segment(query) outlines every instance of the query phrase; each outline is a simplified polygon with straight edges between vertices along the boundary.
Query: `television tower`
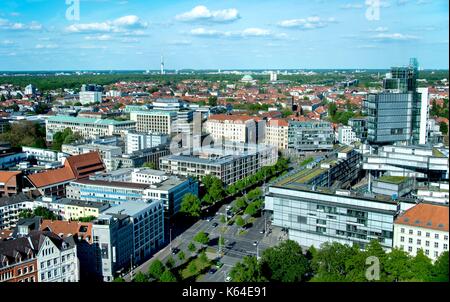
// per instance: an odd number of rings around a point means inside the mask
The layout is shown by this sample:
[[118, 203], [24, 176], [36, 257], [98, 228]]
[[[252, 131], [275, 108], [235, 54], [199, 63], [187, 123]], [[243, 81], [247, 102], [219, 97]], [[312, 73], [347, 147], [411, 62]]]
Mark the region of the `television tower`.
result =
[[164, 67], [164, 58], [165, 57], [161, 56], [161, 75], [164, 75], [165, 74]]

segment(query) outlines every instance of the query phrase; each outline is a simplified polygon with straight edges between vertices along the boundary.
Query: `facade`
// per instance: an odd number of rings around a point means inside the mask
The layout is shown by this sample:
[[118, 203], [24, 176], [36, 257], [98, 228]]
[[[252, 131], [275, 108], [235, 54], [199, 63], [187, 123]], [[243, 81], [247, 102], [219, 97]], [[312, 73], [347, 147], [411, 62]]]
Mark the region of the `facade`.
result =
[[126, 131], [135, 129], [135, 121], [118, 121], [106, 119], [83, 118], [67, 116], [54, 116], [48, 118], [46, 121], [46, 131], [47, 135], [46, 138], [49, 142], [53, 141], [53, 136], [55, 133], [64, 131], [66, 128], [70, 128], [75, 133], [80, 134], [82, 138], [89, 139], [93, 139], [101, 137], [116, 135], [121, 135]]
[[201, 148], [198, 150], [188, 151], [179, 155], [171, 155], [160, 158], [160, 169], [170, 174], [201, 179], [203, 176], [210, 175], [218, 177], [226, 185], [232, 184], [239, 180], [255, 173], [264, 166], [274, 165], [278, 158], [278, 153], [276, 147], [260, 145], [249, 145], [245, 144], [235, 149], [220, 148], [206, 147]]
[[426, 122], [428, 115], [428, 91], [426, 88], [422, 89], [417, 89], [418, 64], [416, 60], [412, 59], [408, 67], [393, 67], [390, 72], [384, 80], [383, 85], [384, 91], [376, 94], [369, 94], [364, 103], [365, 110], [368, 115], [368, 142], [374, 144], [390, 144], [400, 142], [407, 144], [426, 144]]
[[265, 138], [264, 143], [268, 145], [275, 146], [280, 150], [286, 150], [288, 147], [288, 134], [289, 124], [286, 120], [280, 119], [272, 119], [267, 122], [265, 132]]
[[73, 237], [62, 238], [53, 232], [45, 231], [32, 231], [29, 235], [33, 242], [33, 244], [38, 251], [37, 254], [38, 282], [79, 282], [80, 279], [79, 262], [77, 255], [77, 247]]
[[370, 171], [373, 175], [377, 177], [385, 173], [391, 176], [415, 177], [417, 179], [425, 179], [429, 181], [438, 181], [448, 179], [448, 150], [441, 149], [425, 146], [384, 146], [379, 148], [377, 154], [364, 154], [363, 159], [363, 169]]
[[169, 136], [166, 134], [153, 133], [149, 133], [127, 132], [125, 140], [126, 140], [125, 151], [127, 154], [131, 154], [136, 151], [140, 151], [146, 149], [168, 144], [169, 140]]
[[360, 140], [357, 137], [356, 133], [353, 131], [352, 127], [348, 126], [340, 126], [338, 130], [338, 142], [344, 145], [350, 145], [355, 142]]
[[168, 179], [170, 177], [164, 172], [159, 170], [155, 170], [144, 168], [136, 168], [138, 169], [133, 169], [130, 174], [131, 174], [131, 182], [134, 183], [147, 184], [151, 184], [160, 183]]
[[18, 194], [22, 189], [23, 184], [22, 183], [22, 179], [23, 177], [22, 172], [18, 171], [0, 171], [0, 198], [4, 196], [10, 196]]
[[30, 239], [25, 237], [11, 240], [0, 241], [0, 283], [5, 282], [38, 282], [38, 274], [37, 276], [38, 269], [36, 255], [36, 251]]
[[91, 217], [97, 217], [104, 211], [111, 206], [107, 203], [103, 203], [87, 201], [64, 198], [58, 201], [58, 204], [62, 206], [62, 211], [58, 214], [61, 215], [63, 219], [68, 220], [79, 220], [80, 218]]
[[415, 256], [421, 248], [426, 255], [434, 261], [444, 252], [448, 251], [449, 237], [449, 215], [448, 206], [425, 203], [420, 203], [401, 214], [395, 221], [394, 228], [394, 246], [397, 247], [413, 256]]
[[370, 189], [373, 193], [396, 197], [399, 197], [407, 195], [412, 191], [414, 186], [412, 178], [397, 176], [398, 177], [392, 176], [383, 176], [373, 181]]
[[100, 144], [83, 144], [81, 145], [62, 145], [63, 152], [66, 152], [71, 155], [78, 155], [93, 152], [98, 152], [104, 164], [107, 171], [111, 171], [113, 169], [112, 162], [113, 157], [121, 156], [123, 152], [121, 147], [119, 146]]
[[362, 142], [365, 142], [367, 138], [368, 127], [367, 124], [367, 117], [362, 117], [360, 118], [353, 118], [349, 119], [348, 123], [350, 127], [351, 127], [355, 134], [357, 139], [358, 139]]
[[83, 105], [85, 105], [95, 103], [101, 103], [102, 99], [102, 92], [92, 91], [83, 91], [79, 93], [79, 102]]
[[323, 187], [329, 187], [338, 186], [338, 188], [348, 188], [359, 178], [361, 155], [354, 149], [350, 147], [342, 147], [327, 158], [318, 159], [305, 167], [301, 167], [298, 171], [294, 171], [279, 179], [278, 185], [290, 184], [318, 186]]
[[153, 163], [155, 168], [159, 170], [159, 161], [161, 157], [166, 156], [171, 153], [167, 145], [166, 146], [162, 145], [157, 147], [149, 148], [134, 152], [130, 154], [124, 154], [120, 156], [112, 157], [111, 162], [112, 171], [119, 169], [126, 168], [138, 168], [142, 166], [147, 163]]
[[13, 229], [16, 225], [19, 220], [19, 215], [21, 211], [25, 210], [29, 210], [33, 209], [33, 200], [25, 194], [21, 193], [17, 195], [0, 197], [0, 230], [7, 229]]
[[127, 203], [113, 208], [101, 215], [94, 221], [92, 233], [93, 235], [94, 245], [98, 247], [98, 252], [96, 256], [97, 269], [100, 271], [104, 281], [108, 282], [113, 280], [116, 275], [126, 267], [130, 266], [131, 261], [133, 264], [141, 262], [147, 259], [161, 247], [164, 241], [164, 229], [163, 208], [161, 202], [156, 201], [149, 203]]
[[28, 182], [28, 186], [27, 190], [36, 190], [43, 196], [59, 196], [61, 197], [65, 195], [65, 188], [68, 183], [73, 180], [88, 178], [89, 176], [98, 172], [103, 172], [105, 169], [104, 165], [97, 151], [69, 157], [65, 159], [64, 167], [52, 170], [47, 170], [43, 172], [28, 175], [26, 178]]
[[429, 202], [445, 204], [449, 205], [449, 184], [447, 183], [431, 183], [427, 186], [419, 186], [417, 189], [417, 198], [422, 200], [426, 202]]
[[150, 111], [134, 111], [130, 112], [130, 120], [136, 122], [136, 131], [143, 133], [160, 133], [169, 135], [174, 132], [174, 123], [177, 118], [177, 113], [173, 111], [152, 110]]
[[264, 137], [264, 131], [265, 125], [261, 123], [261, 118], [249, 116], [225, 115], [220, 114], [218, 115], [210, 115], [204, 124], [204, 128], [212, 137], [216, 143], [228, 142], [247, 143], [257, 143], [263, 141]]
[[334, 137], [334, 132], [330, 123], [329, 122], [315, 121], [289, 121], [288, 144], [289, 149], [292, 149], [298, 152], [327, 151], [333, 149]]
[[316, 188], [312, 190], [310, 186], [287, 185], [279, 186], [275, 184], [269, 188], [269, 192], [266, 196], [265, 201], [266, 210], [273, 211], [273, 225], [288, 229], [289, 239], [297, 241], [301, 246], [308, 247], [312, 246], [319, 248], [324, 242], [337, 242], [351, 245], [356, 244], [363, 250], [371, 240], [378, 240], [383, 248], [388, 250], [392, 248], [394, 236], [394, 219], [399, 209], [396, 201], [389, 199], [374, 198], [354, 195], [347, 191], [333, 191], [329, 189]]
[[65, 158], [69, 156], [69, 154], [63, 152], [59, 152], [51, 150], [38, 148], [26, 147], [22, 147], [23, 152], [27, 155], [27, 159], [30, 160], [36, 160], [38, 164], [43, 165], [47, 164], [48, 163], [58, 162], [62, 162]]

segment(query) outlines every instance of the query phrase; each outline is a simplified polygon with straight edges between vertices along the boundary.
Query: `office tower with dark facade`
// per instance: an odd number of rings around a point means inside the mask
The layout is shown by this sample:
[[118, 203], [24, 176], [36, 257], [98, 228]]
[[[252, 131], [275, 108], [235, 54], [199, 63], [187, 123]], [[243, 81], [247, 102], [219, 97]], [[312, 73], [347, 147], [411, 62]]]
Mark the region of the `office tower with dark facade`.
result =
[[367, 139], [370, 144], [380, 145], [389, 144], [400, 142], [404, 144], [426, 144], [426, 123], [428, 111], [428, 90], [425, 88], [417, 88], [418, 64], [416, 59], [411, 59], [408, 67], [393, 67], [390, 72], [383, 81], [383, 92], [374, 94], [369, 94], [367, 99], [364, 102], [364, 108], [368, 116], [368, 135]]

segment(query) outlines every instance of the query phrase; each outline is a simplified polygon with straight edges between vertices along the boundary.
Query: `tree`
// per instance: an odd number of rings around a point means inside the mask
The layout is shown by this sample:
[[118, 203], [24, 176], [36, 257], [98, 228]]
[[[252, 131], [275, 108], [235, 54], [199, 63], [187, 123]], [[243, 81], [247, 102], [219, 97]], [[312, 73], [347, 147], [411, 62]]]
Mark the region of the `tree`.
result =
[[414, 277], [413, 281], [431, 281], [431, 277], [433, 269], [433, 265], [430, 258], [427, 257], [424, 253], [422, 249], [420, 249], [416, 255], [412, 260], [411, 269], [411, 271]]
[[335, 103], [330, 103], [328, 107], [328, 112], [329, 116], [333, 118], [336, 114], [337, 110], [337, 107]]
[[44, 219], [53, 220], [57, 220], [57, 218], [55, 214], [53, 212], [46, 208], [39, 206], [33, 212], [34, 216], [38, 216], [43, 218]]
[[12, 147], [23, 147], [23, 146], [39, 148], [46, 148], [45, 136], [46, 138], [46, 132], [45, 127], [33, 122], [27, 121], [20, 121], [22, 122], [13, 123], [6, 132], [0, 134], [0, 141], [4, 141], [10, 143]]
[[147, 162], [143, 164], [143, 167], [151, 169], [156, 169], [156, 164], [153, 162]]
[[124, 280], [122, 277], [118, 277], [114, 279], [113, 282], [125, 282], [125, 278]]
[[247, 205], [246, 199], [243, 197], [241, 197], [236, 199], [235, 206], [236, 210], [239, 210], [245, 208]]
[[[179, 252], [178, 256], [179, 260], [183, 261], [185, 258], [185, 254], [182, 250], [181, 252]], [[194, 249], [195, 251], [195, 248]]]
[[239, 215], [239, 217], [238, 215], [235, 221], [236, 225], [242, 228], [246, 223], [246, 221], [242, 218], [243, 217]]
[[397, 248], [393, 248], [387, 256], [384, 262], [384, 268], [387, 273], [386, 281], [393, 282], [398, 282], [412, 280], [413, 276], [411, 272], [411, 266], [412, 262], [410, 256], [404, 251]]
[[193, 217], [199, 217], [201, 214], [201, 202], [199, 198], [195, 195], [191, 193], [186, 193], [183, 197], [181, 204], [180, 212]]
[[448, 127], [447, 123], [443, 122], [441, 122], [440, 125], [440, 131], [445, 135], [449, 134], [448, 133]]
[[19, 218], [30, 218], [34, 217], [34, 215], [32, 211], [28, 209], [24, 209], [26, 210], [21, 210], [19, 213]]
[[191, 242], [188, 246], [188, 250], [191, 252], [193, 252], [197, 249], [196, 248], [195, 244]]
[[204, 251], [200, 253], [199, 258], [202, 263], [208, 263], [209, 261], [207, 256], [205, 252]]
[[208, 105], [212, 107], [216, 107], [218, 103], [217, 102], [217, 97], [215, 96], [210, 96], [208, 99]]
[[212, 204], [216, 202], [221, 200], [224, 197], [225, 193], [223, 184], [221, 180], [215, 176], [207, 175], [202, 178], [202, 182], [205, 187], [205, 188], [208, 193], [204, 196], [203, 201], [208, 204]]
[[259, 204], [258, 202], [254, 202], [250, 204], [249, 204], [245, 210], [245, 212], [244, 213], [248, 215], [253, 216], [257, 214], [259, 209]]
[[257, 260], [255, 256], [245, 256], [242, 262], [238, 262], [232, 269], [230, 272], [231, 279], [235, 282], [260, 282], [265, 281], [261, 274], [259, 265]]
[[6, 97], [2, 94], [0, 98], [0, 102], [5, 102], [6, 101]]
[[346, 264], [347, 259], [353, 257], [355, 253], [355, 249], [347, 245], [345, 245], [335, 242], [326, 242], [321, 245], [320, 251], [319, 249], [314, 257], [311, 264], [314, 270], [315, 274], [312, 280], [322, 282], [340, 282], [345, 281], [345, 277], [347, 273]]
[[188, 266], [188, 269], [189, 273], [194, 274], [197, 272], [197, 267], [194, 261], [191, 261]]
[[166, 267], [170, 269], [171, 269], [175, 266], [175, 262], [173, 258], [171, 257], [170, 256], [166, 262]]
[[73, 133], [73, 132], [70, 128], [66, 128], [64, 131], [55, 133], [53, 136], [52, 149], [56, 151], [61, 151], [61, 146], [64, 144], [70, 144], [80, 139], [82, 137], [77, 133]]
[[432, 271], [432, 281], [437, 282], [448, 282], [449, 280], [449, 252], [445, 250], [438, 258], [435, 262]]
[[148, 272], [150, 276], [156, 279], [159, 279], [164, 271], [165, 271], [165, 267], [163, 263], [159, 260], [154, 260], [151, 264]]
[[133, 280], [133, 282], [138, 282], [142, 283], [144, 282], [148, 282], [148, 277], [146, 275], [139, 271], [135, 276]]
[[296, 241], [288, 240], [281, 243], [277, 246], [264, 251], [261, 260], [261, 274], [270, 281], [285, 282], [298, 282], [305, 281], [308, 277], [311, 270], [309, 262], [303, 253], [301, 248]]
[[162, 282], [176, 282], [177, 280], [174, 274], [169, 270], [165, 270], [161, 275], [159, 281]]
[[201, 231], [200, 232], [196, 234], [196, 235], [193, 239], [197, 242], [203, 245], [204, 245], [208, 244], [209, 240], [209, 238], [207, 234], [205, 232]]

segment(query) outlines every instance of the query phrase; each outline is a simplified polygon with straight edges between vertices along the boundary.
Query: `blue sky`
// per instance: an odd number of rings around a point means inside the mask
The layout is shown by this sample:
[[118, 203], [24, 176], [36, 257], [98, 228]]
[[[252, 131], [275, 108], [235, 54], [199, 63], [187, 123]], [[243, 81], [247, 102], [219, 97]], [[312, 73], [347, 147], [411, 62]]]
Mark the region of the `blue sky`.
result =
[[[230, 0], [199, 1], [179, 0], [80, 0], [79, 21], [66, 17], [66, 13], [72, 6], [65, 3], [78, 0], [0, 0], [0, 70], [30, 70], [159, 69], [160, 55], [164, 53], [166, 69], [242, 69], [375, 68], [387, 68], [408, 63], [408, 57], [418, 57], [421, 67], [429, 69], [448, 68], [449, 42], [448, 38], [449, 14], [448, 0]], [[379, 17], [374, 16], [371, 4], [379, 1]]]

